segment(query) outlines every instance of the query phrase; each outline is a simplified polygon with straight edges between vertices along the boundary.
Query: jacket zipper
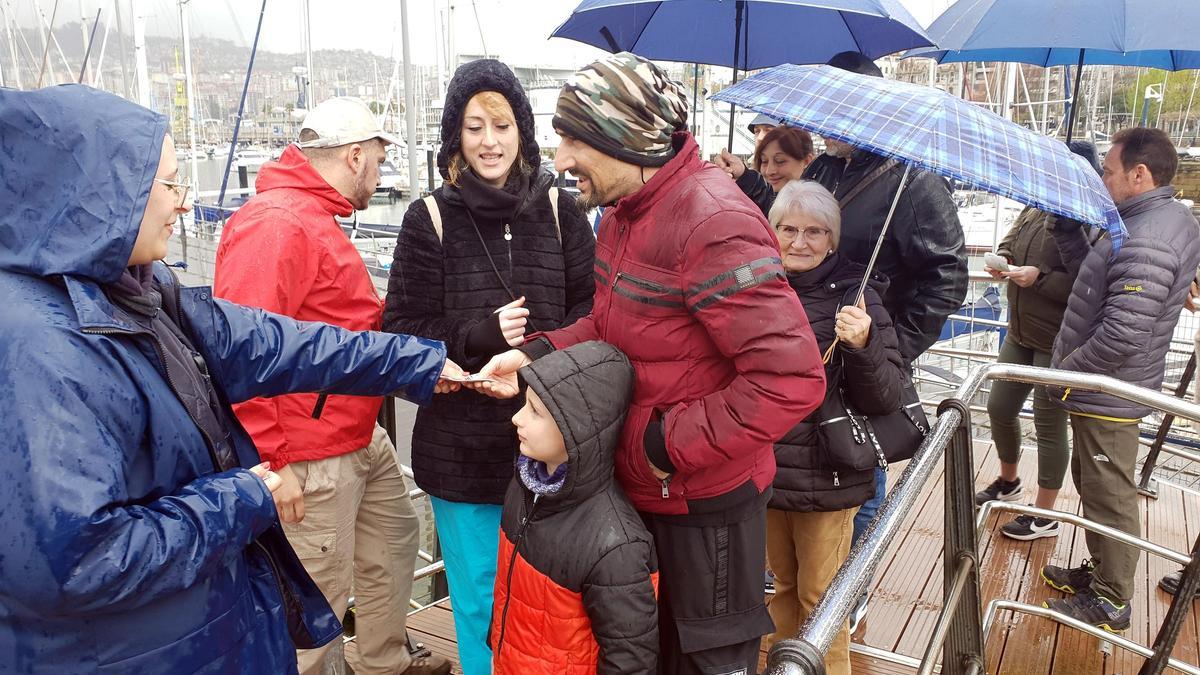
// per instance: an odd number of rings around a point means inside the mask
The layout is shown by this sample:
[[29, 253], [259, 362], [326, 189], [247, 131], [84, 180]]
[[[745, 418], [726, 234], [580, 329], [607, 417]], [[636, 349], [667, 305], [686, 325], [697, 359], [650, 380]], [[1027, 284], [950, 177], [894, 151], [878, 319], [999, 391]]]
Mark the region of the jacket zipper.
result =
[[[610, 312], [613, 299], [615, 286], [623, 274], [618, 271], [623, 260], [623, 256], [625, 243], [624, 233], [626, 228], [624, 223], [618, 220], [618, 233], [614, 248], [614, 254], [612, 262], [612, 269], [614, 273], [608, 296], [608, 308]], [[602, 340], [608, 342], [608, 328], [611, 322], [606, 320]]]
[[502, 609], [500, 630], [495, 649], [493, 653], [498, 658], [501, 654], [502, 646], [504, 641], [506, 629], [507, 613], [511, 599], [511, 582], [517, 554], [528, 525], [537, 507], [540, 495], [535, 494], [532, 501], [532, 505], [528, 513], [522, 517], [510, 558], [505, 583], [505, 602]]
[[840, 487], [840, 483], [839, 474], [836, 470], [832, 473], [833, 483], [833, 487]]
[[504, 233], [503, 237], [506, 243], [507, 257], [509, 265], [510, 279], [513, 275], [512, 241], [513, 237], [511, 231], [510, 224], [505, 222], [504, 229]]
[[[145, 335], [150, 338], [163, 365], [163, 371], [168, 384], [172, 390], [179, 398], [179, 389], [171, 377], [166, 358], [165, 349], [158, 338], [152, 333], [144, 330], [100, 329], [82, 328], [82, 332], [90, 334], [105, 335], [114, 335], [121, 334], [134, 336], [139, 335]], [[281, 602], [285, 603], [297, 604], [293, 596], [286, 590], [277, 564], [270, 552], [256, 539], [251, 542], [262, 551], [272, 571], [273, 580], [280, 594]], [[208, 443], [211, 449], [214, 468], [218, 471], [222, 470], [215, 452], [215, 444], [209, 435], [200, 425], [195, 425]], [[178, 285], [175, 289], [177, 303], [179, 299]]]
[[673, 477], [671, 474], [660, 480], [662, 486], [661, 493], [662, 499], [669, 499], [670, 496], [669, 491], [669, 485]]

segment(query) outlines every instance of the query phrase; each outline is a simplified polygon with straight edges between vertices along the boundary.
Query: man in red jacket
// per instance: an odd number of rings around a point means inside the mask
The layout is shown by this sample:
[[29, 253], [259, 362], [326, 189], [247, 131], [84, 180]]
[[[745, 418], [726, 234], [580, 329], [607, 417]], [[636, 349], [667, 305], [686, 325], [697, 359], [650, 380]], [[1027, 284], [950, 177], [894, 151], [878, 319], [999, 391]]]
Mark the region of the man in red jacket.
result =
[[[391, 441], [376, 423], [381, 397], [329, 396], [319, 407], [316, 393], [253, 400], [234, 406], [236, 414], [284, 485], [275, 493], [276, 506], [291, 544], [339, 617], [345, 614], [352, 586], [356, 597], [356, 657], [350, 664], [356, 673], [448, 674], [451, 666], [444, 658], [425, 651], [409, 652], [405, 623], [419, 541], [419, 524]], [[302, 320], [324, 322], [355, 330], [381, 330], [382, 304], [360, 255], [334, 219], [366, 207], [379, 182], [379, 167], [385, 159], [385, 145], [399, 141], [381, 130], [366, 103], [354, 98], [333, 98], [315, 107], [304, 120], [299, 143], [288, 147], [278, 160], [263, 165], [256, 181], [256, 195], [236, 212], [224, 229], [217, 255], [214, 289], [216, 296]], [[319, 673], [327, 660], [342, 657], [326, 648], [298, 651], [300, 673]]]
[[716, 167], [700, 160], [696, 143], [686, 130], [687, 104], [683, 88], [652, 63], [626, 52], [605, 57], [577, 72], [561, 91], [553, 123], [561, 138], [555, 169], [574, 173], [586, 206], [605, 205], [595, 260], [596, 291], [592, 313], [570, 327], [531, 337], [524, 347], [496, 356], [480, 374], [497, 380], [476, 387], [497, 396], [516, 394], [515, 370], [539, 356], [587, 340], [605, 340], [625, 352], [635, 367], [636, 385], [615, 461], [615, 474], [655, 539], [660, 568], [660, 664], [662, 673], [755, 673], [761, 636], [774, 630], [763, 603], [762, 576], [765, 565], [765, 509], [775, 471], [773, 442], [818, 406], [824, 395], [824, 369], [802, 306], [786, 281], [774, 235], [758, 208]]

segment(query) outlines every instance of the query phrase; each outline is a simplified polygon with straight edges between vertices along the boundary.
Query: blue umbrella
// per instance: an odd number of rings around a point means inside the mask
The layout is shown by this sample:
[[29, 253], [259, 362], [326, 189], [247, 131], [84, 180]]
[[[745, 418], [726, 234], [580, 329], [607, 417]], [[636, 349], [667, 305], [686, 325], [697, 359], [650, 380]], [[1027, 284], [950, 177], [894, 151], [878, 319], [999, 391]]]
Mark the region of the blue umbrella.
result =
[[[628, 51], [649, 59], [687, 62], [732, 67], [734, 83], [740, 70], [758, 69], [785, 63], [825, 63], [842, 51], [857, 51], [872, 59], [907, 49], [934, 45], [899, 0], [583, 0], [551, 36], [575, 40], [614, 52]], [[729, 140], [732, 146], [734, 124], [731, 110]]]
[[1118, 212], [1099, 176], [1086, 160], [1070, 152], [1064, 143], [1035, 133], [968, 102], [931, 87], [854, 74], [827, 66], [801, 66], [788, 64], [765, 70], [719, 92], [711, 98], [737, 104], [784, 120], [790, 124], [903, 162], [907, 167], [898, 190], [903, 190], [911, 167], [918, 167], [1043, 210], [1104, 228], [1111, 236], [1114, 255], [1127, 235]]
[[[1055, 52], [1045, 54], [1043, 65], [1063, 65], [1064, 52], [1074, 52], [1078, 69], [1072, 101], [1077, 100], [1082, 68], [1086, 63], [1106, 63], [1114, 65], [1150, 65], [1151, 58], [1158, 63], [1180, 64], [1176, 69], [1198, 66], [1195, 54], [1175, 53], [1200, 51], [1200, 38], [1194, 29], [1200, 22], [1200, 3], [1195, 0], [959, 0], [935, 20], [927, 30], [940, 50], [956, 52], [955, 60], [992, 60], [1037, 63], [1042, 51]], [[1067, 138], [1071, 139], [1077, 107], [1073, 105], [1068, 119]], [[1093, 50], [1108, 53], [1091, 57]]]
[[572, 39], [614, 52], [629, 51], [650, 59], [699, 63], [751, 70], [785, 63], [826, 63], [833, 55], [845, 51], [858, 51], [873, 59], [902, 50], [933, 45], [920, 25], [898, 0], [583, 0], [551, 36]]
[[[1083, 52], [1084, 65], [1105, 65], [1138, 67], [1174, 71], [1200, 68], [1200, 51], [1174, 50], [1146, 50], [1126, 53], [1103, 50], [1086, 50], [1063, 48], [1009, 48], [995, 49], [949, 50], [933, 48], [918, 48], [904, 53], [903, 58], [923, 57], [933, 59], [940, 63], [983, 62], [992, 61], [1025, 63], [1046, 68], [1058, 66], [1077, 65]], [[1200, 47], [1199, 39], [1196, 47]]]

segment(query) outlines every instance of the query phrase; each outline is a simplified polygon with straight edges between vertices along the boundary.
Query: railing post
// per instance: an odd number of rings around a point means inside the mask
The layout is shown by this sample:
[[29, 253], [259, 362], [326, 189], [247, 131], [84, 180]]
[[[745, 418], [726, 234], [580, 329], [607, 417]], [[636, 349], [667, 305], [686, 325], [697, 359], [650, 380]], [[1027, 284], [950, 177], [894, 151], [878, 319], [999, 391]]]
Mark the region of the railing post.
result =
[[[1184, 568], [1178, 589], [1156, 636], [1152, 647], [1153, 655], [1144, 662], [1143, 666], [1139, 671], [1139, 675], [1157, 675], [1164, 670], [1183, 625], [1191, 611], [1193, 599], [1200, 584], [1200, 536], [1198, 536], [1191, 551], [1191, 560]], [[1192, 366], [1195, 361], [1193, 354]]]
[[[939, 406], [939, 416], [948, 409], [956, 409], [962, 418], [953, 433], [945, 458], [944, 563], [944, 612], [950, 612], [953, 617], [949, 622], [942, 660], [942, 675], [964, 675], [975, 666], [983, 665], [984, 639], [982, 632], [982, 610], [978, 578], [978, 556], [974, 515], [973, 480], [974, 469], [970, 411], [967, 402], [957, 399], [948, 399]], [[965, 584], [955, 584], [963, 558], [971, 561]]]
[[[1137, 489], [1140, 494], [1157, 499], [1157, 488], [1151, 485], [1152, 476], [1164, 443], [1176, 416], [1171, 414], [1165, 414], [1142, 468]], [[1195, 374], [1197, 357], [1194, 350], [1185, 367], [1181, 380], [1174, 393], [1177, 398], [1185, 398], [1189, 387]]]

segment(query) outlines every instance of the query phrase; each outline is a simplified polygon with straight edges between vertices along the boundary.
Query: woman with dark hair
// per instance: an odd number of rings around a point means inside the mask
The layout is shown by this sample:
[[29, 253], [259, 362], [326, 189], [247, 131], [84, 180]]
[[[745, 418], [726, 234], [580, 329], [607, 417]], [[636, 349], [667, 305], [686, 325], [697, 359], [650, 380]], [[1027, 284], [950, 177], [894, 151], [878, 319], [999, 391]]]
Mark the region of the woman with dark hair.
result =
[[762, 211], [764, 215], [768, 215], [777, 193], [791, 180], [799, 179], [815, 156], [811, 134], [796, 127], [778, 126], [766, 133], [758, 145], [753, 160], [754, 169], [750, 169], [737, 157], [724, 152], [718, 161], [742, 190]]
[[[590, 312], [594, 284], [592, 273], [595, 242], [591, 229], [569, 195], [552, 188], [554, 176], [541, 170], [531, 103], [508, 66], [486, 58], [460, 66], [450, 83], [443, 112], [438, 165], [445, 183], [431, 195], [410, 205], [397, 241], [383, 320], [384, 330], [443, 340], [455, 360], [474, 372], [493, 355], [523, 343], [526, 329], [541, 331], [567, 326]], [[514, 472], [519, 442], [510, 420], [521, 405], [465, 390], [418, 412], [411, 440], [414, 481], [431, 497], [453, 604], [461, 664], [465, 675], [481, 675], [491, 671], [491, 654], [487, 644], [503, 497]]]

